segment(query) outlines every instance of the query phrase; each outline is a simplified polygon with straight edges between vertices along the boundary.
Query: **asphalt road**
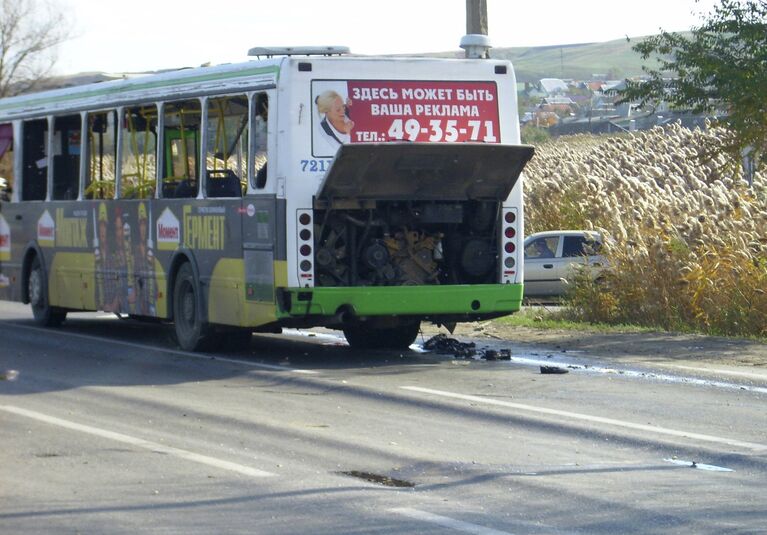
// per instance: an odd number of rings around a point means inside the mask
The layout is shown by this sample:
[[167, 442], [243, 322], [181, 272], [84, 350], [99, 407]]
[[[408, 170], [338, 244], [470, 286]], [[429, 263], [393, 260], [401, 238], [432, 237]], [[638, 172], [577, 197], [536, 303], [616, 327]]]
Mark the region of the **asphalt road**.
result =
[[[547, 348], [504, 341], [477, 340], [479, 347], [511, 348], [512, 362], [458, 359], [420, 352], [351, 351], [340, 335], [292, 332], [282, 336], [254, 336], [249, 351], [198, 355], [176, 350], [168, 327], [130, 322], [99, 314], [72, 315], [61, 329], [37, 329], [26, 306], [0, 302], [0, 370], [18, 370], [15, 381], [0, 381], [0, 533], [101, 534], [172, 533], [359, 534], [394, 533], [552, 534], [675, 533], [766, 533], [767, 517], [767, 372], [711, 372], [682, 376], [661, 367], [616, 368], [610, 361], [583, 354], [558, 354]], [[565, 367], [567, 374], [540, 374], [540, 363]]]

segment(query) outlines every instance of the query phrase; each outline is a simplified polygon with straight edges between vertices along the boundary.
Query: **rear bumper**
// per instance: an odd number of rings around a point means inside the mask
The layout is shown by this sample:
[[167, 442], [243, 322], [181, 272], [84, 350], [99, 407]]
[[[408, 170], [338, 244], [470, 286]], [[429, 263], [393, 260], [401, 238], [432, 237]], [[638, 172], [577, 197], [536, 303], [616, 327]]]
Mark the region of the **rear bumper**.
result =
[[359, 318], [380, 316], [451, 317], [465, 316], [467, 320], [483, 317], [492, 317], [512, 313], [520, 309], [523, 291], [522, 284], [456, 285], [348, 287], [288, 288], [278, 289], [278, 319], [297, 318], [311, 316], [336, 316], [340, 314], [350, 314]]

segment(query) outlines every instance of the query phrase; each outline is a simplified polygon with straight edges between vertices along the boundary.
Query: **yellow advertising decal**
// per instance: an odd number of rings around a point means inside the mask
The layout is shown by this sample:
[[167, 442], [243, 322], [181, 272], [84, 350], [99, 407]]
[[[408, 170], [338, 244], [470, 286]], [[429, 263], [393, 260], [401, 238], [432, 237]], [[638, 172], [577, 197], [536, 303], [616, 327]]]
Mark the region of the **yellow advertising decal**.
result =
[[192, 215], [192, 207], [188, 205], [183, 207], [184, 246], [193, 249], [223, 250], [225, 246], [225, 209], [222, 207], [199, 207], [197, 211], [202, 215]]
[[86, 231], [87, 225], [87, 217], [65, 217], [63, 208], [56, 208], [56, 215], [55, 226], [57, 230], [55, 233], [55, 243], [57, 247], [74, 248], [88, 248], [88, 243]]

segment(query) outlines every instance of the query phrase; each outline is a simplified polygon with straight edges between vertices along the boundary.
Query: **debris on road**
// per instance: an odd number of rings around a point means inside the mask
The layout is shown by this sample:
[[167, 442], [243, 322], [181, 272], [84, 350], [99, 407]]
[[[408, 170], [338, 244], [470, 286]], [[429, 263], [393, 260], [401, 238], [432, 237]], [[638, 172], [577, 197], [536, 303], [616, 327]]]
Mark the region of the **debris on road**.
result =
[[425, 342], [423, 346], [424, 350], [442, 354], [452, 355], [456, 358], [468, 359], [499, 360], [511, 360], [511, 351], [507, 349], [496, 350], [487, 348], [477, 350], [475, 342], [461, 342], [442, 333], [434, 336]]
[[568, 369], [555, 366], [540, 366], [540, 374], [563, 374], [570, 373]]

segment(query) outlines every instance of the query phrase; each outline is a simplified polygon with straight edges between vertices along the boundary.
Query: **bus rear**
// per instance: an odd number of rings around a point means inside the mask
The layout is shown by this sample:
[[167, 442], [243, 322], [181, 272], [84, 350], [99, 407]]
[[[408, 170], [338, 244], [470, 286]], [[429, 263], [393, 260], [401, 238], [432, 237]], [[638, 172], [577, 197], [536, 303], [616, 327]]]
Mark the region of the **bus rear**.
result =
[[509, 62], [484, 60], [326, 58], [285, 58], [280, 81], [278, 195], [286, 200], [287, 284], [276, 289], [277, 316], [283, 325], [325, 325], [341, 329], [354, 346], [407, 347], [414, 339], [423, 320], [452, 327], [456, 322], [488, 319], [518, 311], [522, 297], [522, 169], [533, 153], [532, 147], [520, 145], [514, 73]]

